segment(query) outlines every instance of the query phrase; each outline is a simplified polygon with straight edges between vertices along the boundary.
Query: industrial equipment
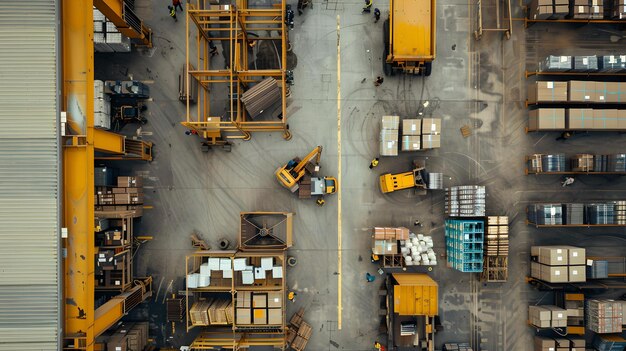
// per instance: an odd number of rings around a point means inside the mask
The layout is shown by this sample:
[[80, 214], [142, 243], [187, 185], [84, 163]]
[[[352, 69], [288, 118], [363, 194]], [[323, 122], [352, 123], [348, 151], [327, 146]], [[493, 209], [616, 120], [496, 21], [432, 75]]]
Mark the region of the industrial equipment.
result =
[[336, 178], [327, 176], [323, 177], [316, 176], [319, 170], [319, 163], [321, 156], [322, 146], [318, 146], [301, 160], [298, 157], [293, 159], [283, 166], [277, 169], [275, 173], [276, 177], [281, 184], [292, 192], [298, 192], [300, 198], [309, 198], [312, 196], [322, 196], [328, 194], [334, 194], [337, 189], [337, 182]]
[[[195, 27], [197, 31], [196, 39], [186, 41], [187, 52], [184, 78], [186, 87], [179, 89], [187, 106], [186, 120], [181, 123], [188, 129], [197, 131], [206, 141], [207, 145], [225, 145], [232, 139], [250, 140], [252, 132], [281, 132], [285, 140], [291, 139], [286, 108], [288, 91], [287, 72], [288, 30], [285, 24], [285, 0], [275, 2], [266, 6], [249, 6], [248, 0], [237, 0], [237, 6], [225, 5], [215, 5], [208, 1], [193, 0], [188, 2], [186, 13], [188, 29]], [[227, 67], [210, 59], [209, 46], [220, 44]], [[219, 89], [228, 95], [226, 114], [222, 106], [209, 98]], [[187, 99], [186, 95], [197, 94]]]
[[416, 188], [416, 192], [420, 195], [426, 194], [426, 189], [442, 189], [442, 173], [428, 173], [425, 169], [425, 160], [421, 159], [418, 159], [413, 161], [414, 170], [406, 172], [394, 174], [388, 173], [381, 175], [379, 179], [380, 183], [380, 188], [383, 193], [388, 193], [405, 189]]
[[426, 76], [431, 75], [432, 63], [436, 54], [436, 0], [390, 0], [390, 8], [389, 17], [383, 24], [384, 44], [383, 70], [386, 75], [393, 75], [396, 70], [411, 74], [420, 74]]
[[385, 325], [387, 332], [387, 350], [394, 350], [404, 349], [410, 347], [411, 350], [434, 351], [434, 336], [437, 322], [438, 306], [438, 285], [428, 274], [408, 273], [395, 273], [387, 276], [386, 289], [381, 291], [385, 301], [386, 314]]

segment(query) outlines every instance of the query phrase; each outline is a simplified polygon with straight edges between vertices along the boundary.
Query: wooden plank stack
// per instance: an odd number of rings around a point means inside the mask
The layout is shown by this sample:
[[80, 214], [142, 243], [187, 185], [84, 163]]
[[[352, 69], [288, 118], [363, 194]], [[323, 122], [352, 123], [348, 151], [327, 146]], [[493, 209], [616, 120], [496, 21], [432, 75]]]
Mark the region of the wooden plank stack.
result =
[[508, 216], [487, 216], [487, 234], [485, 237], [485, 256], [508, 256], [509, 239], [508, 238]]
[[270, 77], [263, 80], [241, 95], [241, 100], [246, 110], [252, 119], [256, 118], [264, 112], [268, 108], [277, 102], [281, 100], [281, 92], [279, 88], [278, 83], [275, 79]]
[[301, 308], [297, 313], [292, 316], [288, 330], [287, 337], [287, 341], [291, 348], [296, 351], [304, 351], [312, 334], [312, 329], [310, 325], [303, 320], [304, 309]]

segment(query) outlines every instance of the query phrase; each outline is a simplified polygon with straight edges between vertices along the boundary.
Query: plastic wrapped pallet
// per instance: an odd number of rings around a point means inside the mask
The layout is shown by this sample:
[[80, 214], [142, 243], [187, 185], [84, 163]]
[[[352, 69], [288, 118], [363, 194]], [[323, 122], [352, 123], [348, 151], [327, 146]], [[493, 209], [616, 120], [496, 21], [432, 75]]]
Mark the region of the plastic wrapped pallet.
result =
[[591, 260], [591, 265], [587, 264], [587, 277], [591, 279], [604, 279], [608, 278], [608, 261], [604, 260]]
[[626, 55], [604, 55], [599, 60], [599, 67], [602, 72], [607, 72], [614, 73], [626, 71]]
[[591, 154], [576, 154], [571, 160], [571, 167], [572, 171], [579, 172], [588, 172], [593, 171], [593, 167], [594, 165], [593, 160], [594, 156]]
[[544, 172], [561, 172], [566, 170], [566, 163], [564, 154], [555, 154], [551, 155], [542, 155], [542, 168]]
[[623, 313], [623, 308], [621, 302], [605, 299], [590, 299], [586, 301], [586, 325], [589, 330], [602, 334], [609, 333], [622, 333]]
[[598, 70], [598, 57], [594, 55], [595, 56], [574, 56], [573, 61], [573, 66], [572, 71], [579, 72], [593, 72]]
[[579, 225], [584, 224], [584, 205], [581, 203], [563, 203], [564, 210], [563, 215], [563, 224]]
[[614, 203], [593, 203], [585, 205], [586, 211], [586, 215], [588, 224], [614, 224]]
[[558, 56], [550, 55], [541, 62], [540, 61], [539, 70], [541, 71], [564, 72], [572, 70], [572, 56]]

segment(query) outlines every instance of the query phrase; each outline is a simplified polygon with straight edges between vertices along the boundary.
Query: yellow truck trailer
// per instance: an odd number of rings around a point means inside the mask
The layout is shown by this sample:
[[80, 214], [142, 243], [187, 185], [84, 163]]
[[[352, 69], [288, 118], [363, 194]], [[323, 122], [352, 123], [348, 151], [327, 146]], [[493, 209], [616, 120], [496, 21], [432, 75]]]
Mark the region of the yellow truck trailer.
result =
[[420, 74], [426, 76], [431, 75], [432, 63], [436, 54], [436, 0], [390, 0], [390, 9], [389, 18], [384, 23], [384, 48], [383, 67], [386, 75], [392, 75], [397, 71], [412, 74]]

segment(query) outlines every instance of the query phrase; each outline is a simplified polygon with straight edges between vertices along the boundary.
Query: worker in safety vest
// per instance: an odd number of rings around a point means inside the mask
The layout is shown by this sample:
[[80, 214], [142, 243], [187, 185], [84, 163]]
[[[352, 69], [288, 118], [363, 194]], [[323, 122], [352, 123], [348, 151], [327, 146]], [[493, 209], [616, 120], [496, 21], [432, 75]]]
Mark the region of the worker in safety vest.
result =
[[317, 205], [321, 207], [322, 206], [325, 204], [325, 200], [322, 198], [318, 198], [316, 201]]
[[372, 263], [377, 262], [378, 262], [380, 258], [379, 257], [377, 254], [372, 253], [371, 257], [371, 261]]
[[364, 7], [362, 12], [366, 13], [370, 13], [371, 12], [371, 8], [373, 4], [373, 1], [371, 0], [365, 0], [365, 7]]
[[370, 169], [372, 169], [377, 166], [378, 166], [379, 160], [379, 158], [376, 158], [372, 160], [369, 166]]
[[374, 344], [374, 346], [376, 350], [385, 351], [384, 345], [383, 347], [378, 341], [375, 341]]
[[169, 13], [172, 18], [177, 22], [176, 11], [174, 7], [170, 6], [168, 6]]
[[288, 294], [288, 300], [292, 301], [290, 302], [295, 302], [295, 296], [298, 294], [293, 291], [290, 291]]

